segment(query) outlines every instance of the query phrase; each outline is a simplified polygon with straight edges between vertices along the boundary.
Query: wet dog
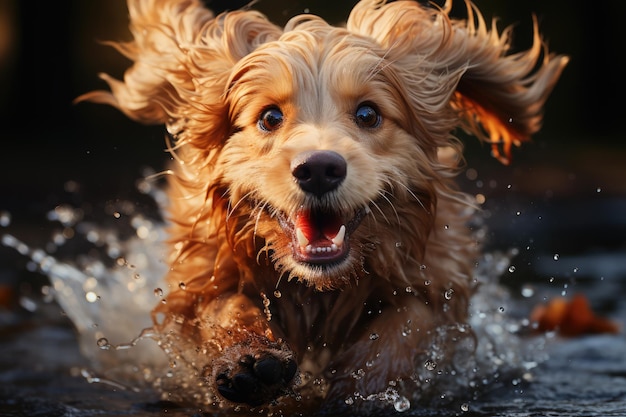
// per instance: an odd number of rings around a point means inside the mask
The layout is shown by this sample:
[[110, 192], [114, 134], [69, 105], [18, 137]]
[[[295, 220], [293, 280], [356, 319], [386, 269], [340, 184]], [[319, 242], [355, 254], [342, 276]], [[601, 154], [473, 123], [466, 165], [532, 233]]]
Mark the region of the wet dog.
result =
[[90, 92], [80, 99], [110, 104], [138, 122], [166, 125], [173, 161], [168, 189], [168, 217], [171, 247], [167, 300], [154, 309], [154, 322], [172, 357], [185, 359], [193, 382], [182, 388], [193, 402], [229, 405], [340, 408], [391, 390], [394, 397], [418, 391], [416, 369], [432, 358], [435, 343], [438, 366], [446, 365], [461, 334], [472, 334], [466, 325], [468, 302], [475, 288], [471, 274], [481, 247], [467, 224], [473, 210], [473, 200], [457, 189], [454, 182], [463, 148], [453, 134], [459, 127], [492, 144], [494, 156], [507, 163], [512, 146], [525, 141], [540, 128], [543, 105], [568, 59], [548, 53], [536, 29], [531, 49], [510, 55], [510, 29], [501, 32], [486, 23], [472, 4], [467, 4], [468, 19], [451, 19], [449, 2], [442, 9], [409, 1], [361, 0], [353, 9], [344, 27], [334, 27], [315, 15], [299, 15], [280, 28], [254, 10], [238, 10], [215, 16], [197, 0], [128, 0], [133, 41], [114, 45], [133, 62], [122, 81], [103, 75], [111, 90]]

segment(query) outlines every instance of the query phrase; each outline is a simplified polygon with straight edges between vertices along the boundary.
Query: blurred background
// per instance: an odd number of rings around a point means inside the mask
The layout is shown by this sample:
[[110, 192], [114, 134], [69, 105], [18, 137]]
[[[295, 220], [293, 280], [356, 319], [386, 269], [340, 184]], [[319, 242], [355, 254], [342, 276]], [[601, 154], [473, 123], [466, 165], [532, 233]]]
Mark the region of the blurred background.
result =
[[[485, 207], [490, 215], [491, 245], [532, 247], [535, 253], [586, 253], [590, 251], [622, 253], [626, 240], [626, 180], [623, 99], [626, 95], [622, 59], [626, 37], [622, 25], [626, 2], [605, 2], [598, 6], [565, 0], [538, 0], [516, 1], [476, 0], [476, 4], [488, 20], [497, 15], [500, 29], [514, 25], [514, 50], [526, 48], [531, 40], [532, 13], [537, 16], [542, 33], [552, 51], [572, 57], [547, 104], [543, 129], [532, 142], [515, 151], [513, 165], [504, 167], [489, 156], [489, 147], [472, 138], [466, 141], [469, 171], [461, 179], [467, 191], [486, 196]], [[71, 101], [80, 94], [106, 86], [96, 75], [103, 71], [119, 78], [130, 63], [100, 41], [129, 39], [125, 1], [119, 0], [68, 0], [57, 2], [38, 0], [0, 0], [0, 112], [2, 144], [0, 170], [0, 209], [11, 213], [11, 229], [31, 244], [47, 238], [45, 212], [68, 199], [67, 191], [70, 183], [76, 204], [122, 199], [133, 193], [144, 166], [160, 170], [166, 160], [162, 127], [147, 127], [131, 122], [113, 108], [89, 103], [74, 105]], [[260, 0], [254, 5], [280, 24], [304, 10], [319, 14], [334, 24], [344, 20], [355, 1], [335, 0]], [[0, 267], [5, 273], [19, 269], [21, 260], [12, 251], [0, 247]], [[206, 0], [214, 10], [234, 9], [245, 2]], [[455, 3], [454, 13], [461, 13], [464, 7], [461, 1]]]

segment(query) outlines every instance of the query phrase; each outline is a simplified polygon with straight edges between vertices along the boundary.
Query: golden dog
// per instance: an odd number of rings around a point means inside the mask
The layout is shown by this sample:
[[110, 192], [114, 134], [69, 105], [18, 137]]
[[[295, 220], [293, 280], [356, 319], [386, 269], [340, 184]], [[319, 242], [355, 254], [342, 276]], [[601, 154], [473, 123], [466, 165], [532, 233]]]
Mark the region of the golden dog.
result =
[[[480, 246], [467, 224], [472, 212], [472, 199], [458, 190], [454, 182], [463, 145], [452, 134], [459, 127], [492, 144], [494, 156], [507, 163], [511, 146], [526, 140], [541, 127], [542, 107], [568, 59], [548, 53], [536, 29], [531, 49], [510, 55], [510, 29], [502, 32], [487, 24], [474, 6], [467, 2], [468, 19], [451, 19], [449, 2], [442, 8], [407, 1], [361, 0], [353, 9], [344, 27], [336, 27], [313, 15], [294, 16], [282, 29], [254, 10], [238, 10], [215, 16], [197, 0], [128, 0], [133, 41], [114, 46], [134, 62], [121, 81], [102, 75], [112, 91], [95, 91], [79, 98], [112, 105], [137, 122], [166, 125], [174, 163], [170, 171], [168, 216], [172, 250], [167, 279], [170, 294], [154, 310], [154, 322], [168, 353], [187, 365], [191, 378], [181, 389], [183, 399], [229, 408], [237, 403], [337, 410], [350, 403], [355, 411], [370, 406], [362, 399], [390, 391], [409, 397], [416, 389], [416, 370], [432, 357], [432, 345], [438, 340], [438, 366], [448, 362], [466, 323], [469, 300], [475, 286], [472, 275]], [[441, 342], [442, 328], [455, 335]]]

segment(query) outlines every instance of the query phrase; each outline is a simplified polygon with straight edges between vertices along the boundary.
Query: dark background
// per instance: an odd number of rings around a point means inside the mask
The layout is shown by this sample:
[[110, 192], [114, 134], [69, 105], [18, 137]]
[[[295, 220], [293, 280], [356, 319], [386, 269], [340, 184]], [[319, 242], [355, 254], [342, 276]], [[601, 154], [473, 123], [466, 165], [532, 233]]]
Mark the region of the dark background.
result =
[[[0, 113], [2, 145], [0, 152], [0, 209], [12, 213], [12, 227], [30, 236], [42, 235], [45, 212], [68, 197], [63, 190], [68, 179], [81, 185], [79, 198], [88, 202], [124, 198], [132, 192], [144, 166], [160, 170], [166, 158], [162, 128], [141, 126], [128, 120], [113, 108], [89, 103], [74, 105], [71, 101], [80, 94], [106, 86], [96, 75], [103, 71], [119, 78], [129, 63], [112, 48], [98, 43], [105, 40], [129, 40], [126, 8], [123, 0], [85, 0], [45, 1], [0, 0]], [[504, 167], [489, 157], [489, 147], [473, 139], [467, 141], [467, 163], [478, 170], [480, 180], [498, 182], [486, 191], [470, 180], [469, 192], [485, 192], [495, 211], [513, 211], [518, 201], [530, 208], [548, 206], [565, 212], [552, 223], [545, 221], [540, 226], [547, 231], [540, 240], [548, 247], [558, 235], [561, 249], [586, 250], [591, 246], [619, 248], [624, 244], [624, 216], [615, 212], [614, 201], [622, 202], [626, 188], [623, 132], [625, 86], [622, 62], [625, 40], [623, 18], [626, 14], [626, 2], [589, 3], [566, 0], [529, 0], [521, 1], [475, 0], [487, 19], [499, 16], [499, 28], [514, 24], [514, 48], [527, 47], [531, 39], [532, 13], [537, 15], [542, 33], [552, 51], [569, 55], [571, 60], [546, 106], [544, 129], [528, 144], [515, 151], [513, 166]], [[344, 20], [355, 1], [297, 1], [259, 0], [255, 6], [268, 14], [279, 24], [307, 8], [334, 23]], [[494, 221], [494, 229], [502, 229], [502, 240], [524, 245], [529, 226], [509, 217]], [[207, 2], [217, 9], [237, 6], [234, 1]], [[463, 3], [457, 0], [454, 11], [463, 9]], [[608, 200], [612, 214], [603, 211]]]

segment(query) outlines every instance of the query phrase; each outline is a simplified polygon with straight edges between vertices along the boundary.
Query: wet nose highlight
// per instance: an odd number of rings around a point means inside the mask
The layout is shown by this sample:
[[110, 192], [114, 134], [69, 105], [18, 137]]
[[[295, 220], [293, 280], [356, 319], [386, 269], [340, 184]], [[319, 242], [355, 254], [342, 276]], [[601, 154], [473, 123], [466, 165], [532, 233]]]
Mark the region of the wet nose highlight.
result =
[[302, 190], [315, 196], [320, 197], [327, 193], [336, 189], [346, 177], [347, 171], [347, 162], [339, 153], [327, 150], [311, 151], [302, 153], [296, 156], [291, 164], [291, 172], [297, 183]]

